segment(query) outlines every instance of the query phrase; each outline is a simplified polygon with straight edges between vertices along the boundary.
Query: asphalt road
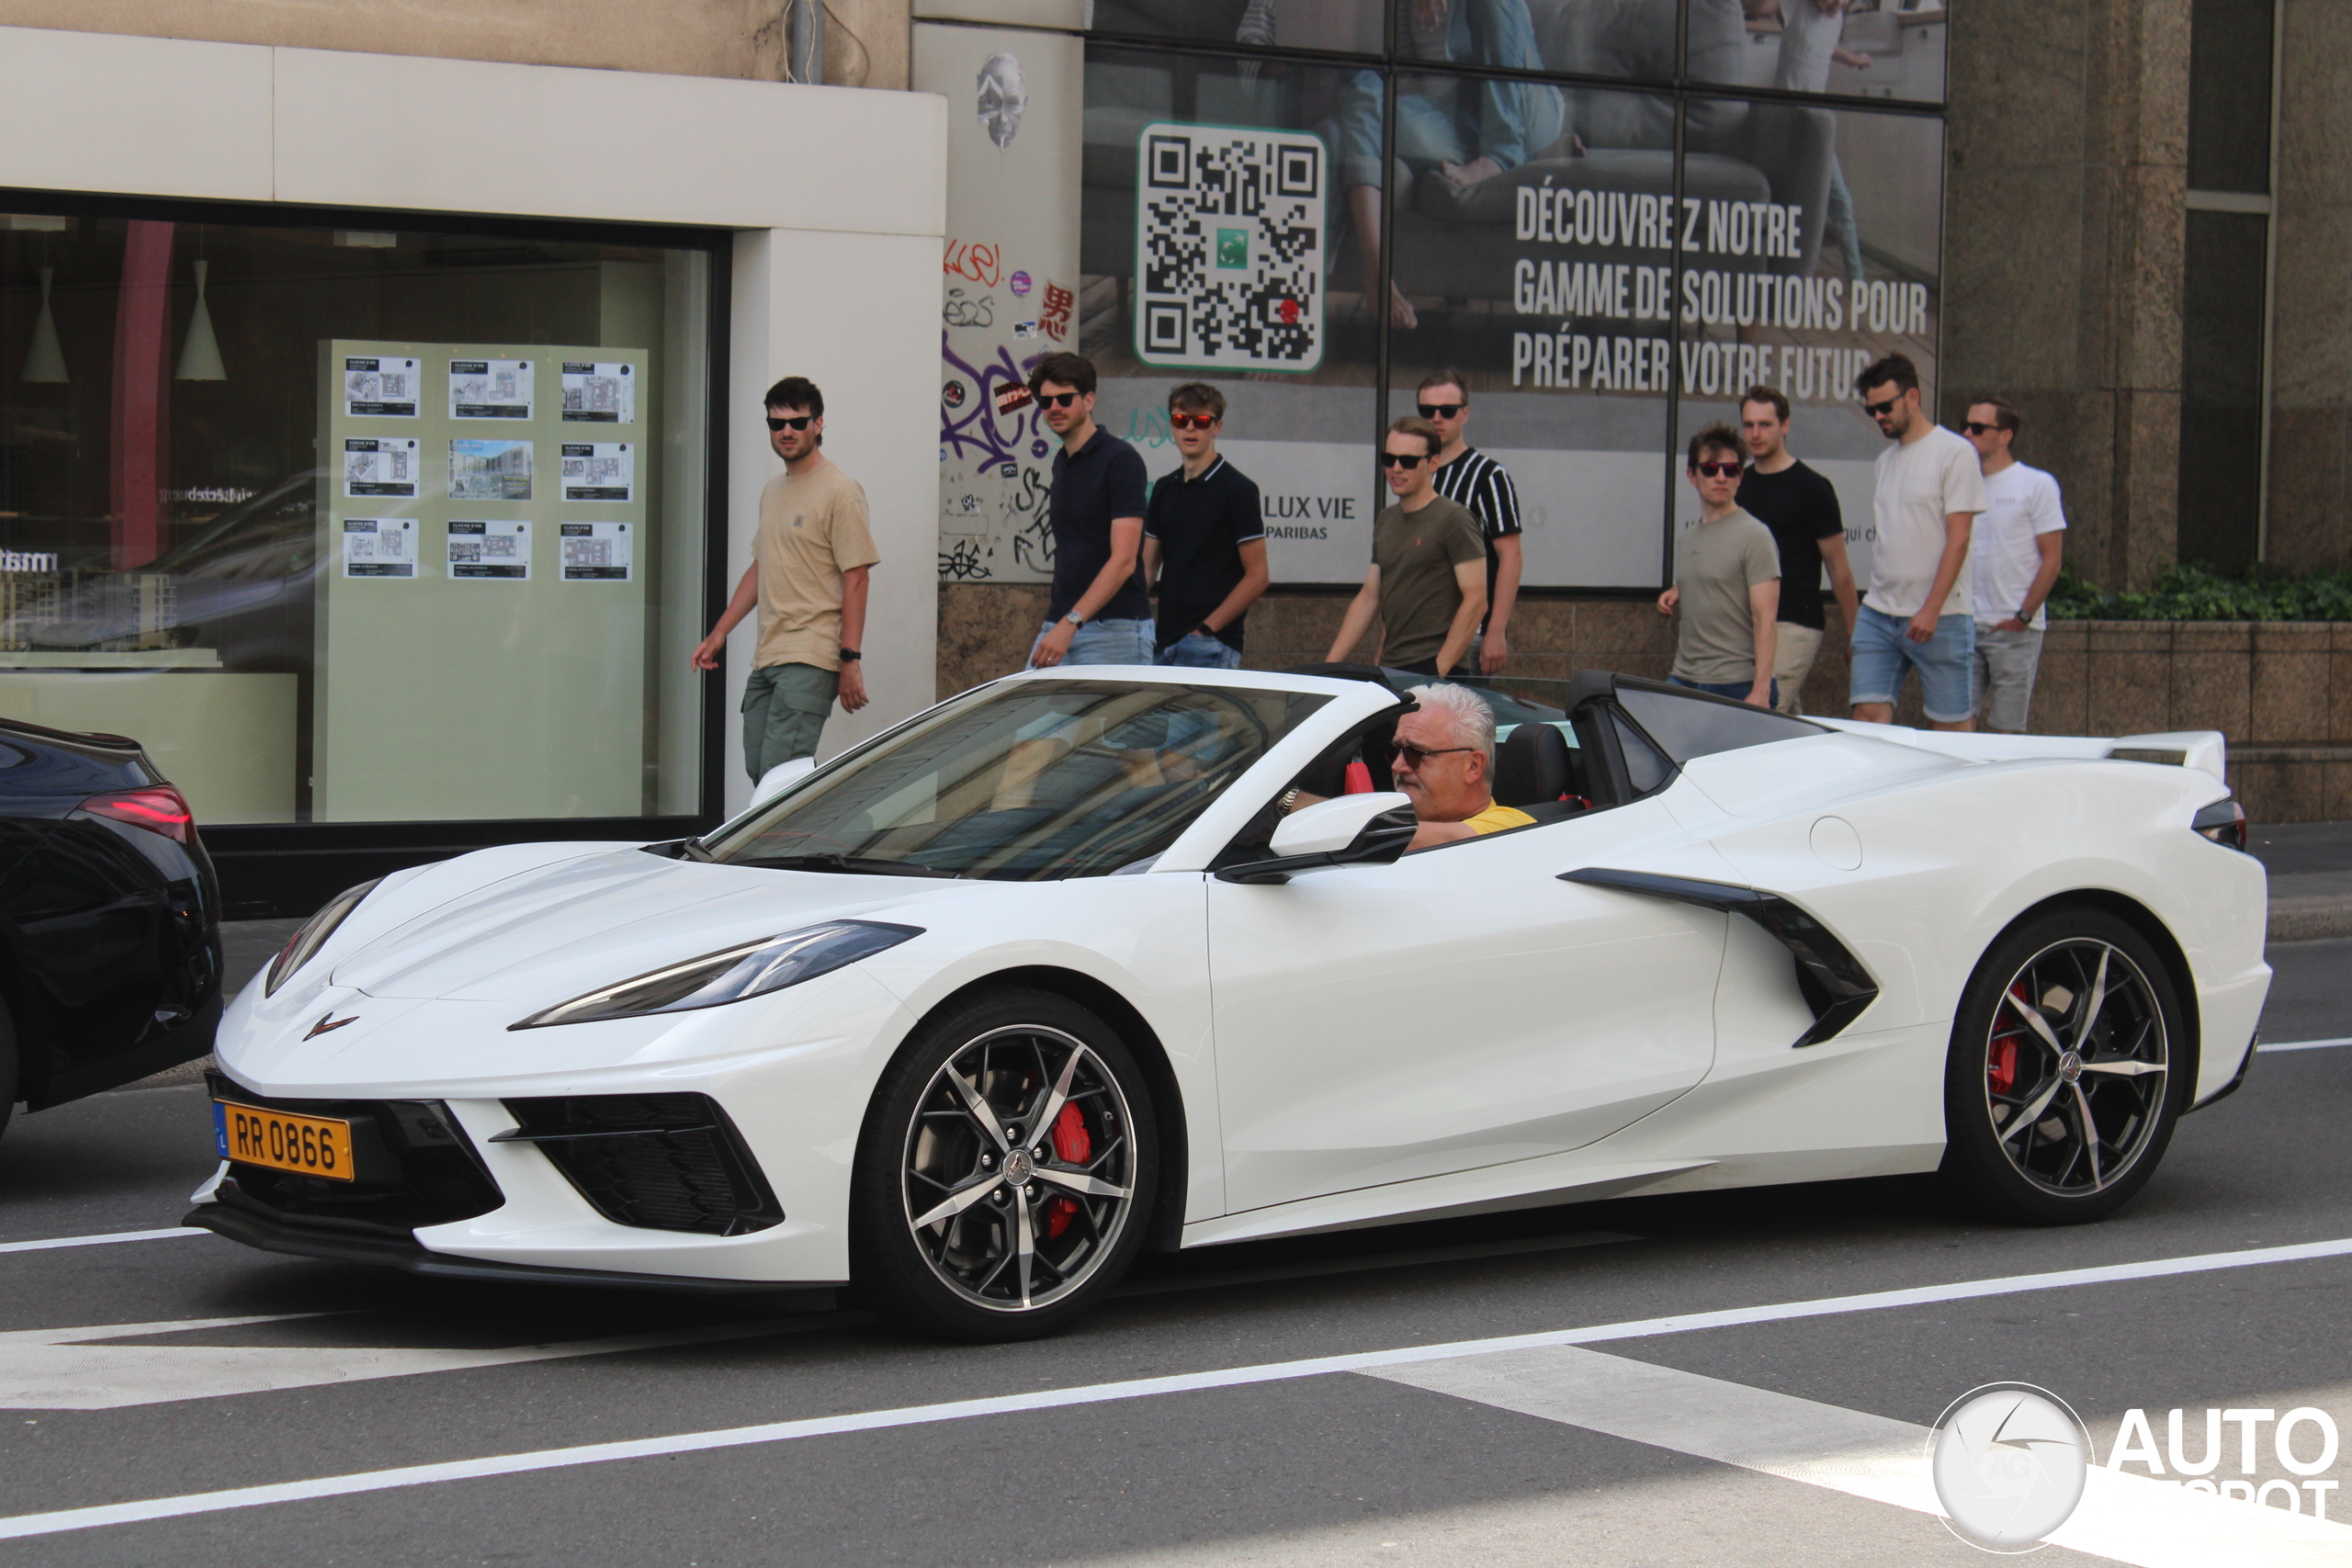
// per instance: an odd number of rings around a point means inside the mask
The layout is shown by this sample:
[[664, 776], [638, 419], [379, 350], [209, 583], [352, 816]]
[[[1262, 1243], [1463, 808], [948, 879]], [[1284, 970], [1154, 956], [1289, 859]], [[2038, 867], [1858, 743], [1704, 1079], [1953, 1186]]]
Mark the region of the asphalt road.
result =
[[[2016, 1379], [2053, 1390], [2082, 1414], [2104, 1459], [2128, 1410], [2145, 1410], [2161, 1455], [2170, 1409], [2185, 1410], [2187, 1459], [2200, 1459], [2208, 1410], [2319, 1410], [2352, 1427], [2352, 1353], [2343, 1329], [2352, 1253], [2352, 1046], [2266, 1053], [2238, 1095], [2186, 1121], [2158, 1177], [2134, 1205], [2103, 1225], [2056, 1232], [1990, 1228], [1952, 1217], [1911, 1179], [1611, 1202], [1153, 1259], [1122, 1299], [1054, 1342], [985, 1349], [907, 1340], [851, 1311], [777, 1316], [769, 1303], [444, 1282], [261, 1255], [205, 1234], [27, 1250], [10, 1243], [173, 1227], [214, 1162], [199, 1087], [130, 1089], [19, 1121], [0, 1148], [0, 1563], [341, 1564], [1474, 1564], [1975, 1563], [1983, 1559], [1918, 1505], [1917, 1431], [1973, 1386]], [[2270, 1486], [2271, 1516], [2102, 1477], [2068, 1538], [2036, 1562], [2352, 1562], [2352, 1529], [2285, 1521], [2284, 1498], [2352, 1520], [2352, 1442], [2311, 1477], [2282, 1467], [2269, 1424], [2233, 1416], [2212, 1481]], [[2281, 945], [2265, 1038], [2275, 1043], [2352, 1036], [2352, 941]], [[1462, 1343], [1599, 1328], [1577, 1343], [1511, 1348]], [[2218, 1516], [2231, 1548], [2198, 1547], [2192, 1526]], [[2289, 1455], [2315, 1460], [2321, 1427], [2305, 1417]], [[622, 1458], [555, 1451], [646, 1440]]]

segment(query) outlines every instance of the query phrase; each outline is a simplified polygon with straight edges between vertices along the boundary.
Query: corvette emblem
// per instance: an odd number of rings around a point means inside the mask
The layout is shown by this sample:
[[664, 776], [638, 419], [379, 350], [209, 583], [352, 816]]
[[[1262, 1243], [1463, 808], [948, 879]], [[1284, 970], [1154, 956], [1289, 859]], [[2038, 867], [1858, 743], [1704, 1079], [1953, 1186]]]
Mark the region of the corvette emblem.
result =
[[338, 1020], [332, 1017], [332, 1009], [329, 1013], [322, 1015], [311, 1028], [302, 1038], [307, 1040], [341, 1028], [357, 1021], [357, 1015], [351, 1015]]

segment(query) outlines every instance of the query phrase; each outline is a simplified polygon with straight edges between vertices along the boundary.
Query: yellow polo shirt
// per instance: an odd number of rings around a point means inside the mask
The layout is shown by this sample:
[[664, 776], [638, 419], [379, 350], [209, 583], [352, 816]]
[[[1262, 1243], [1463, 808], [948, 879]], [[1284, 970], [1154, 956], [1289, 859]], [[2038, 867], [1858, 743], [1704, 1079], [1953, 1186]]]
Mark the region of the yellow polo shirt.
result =
[[1521, 810], [1489, 801], [1488, 807], [1463, 821], [1478, 835], [1534, 824], [1535, 818]]

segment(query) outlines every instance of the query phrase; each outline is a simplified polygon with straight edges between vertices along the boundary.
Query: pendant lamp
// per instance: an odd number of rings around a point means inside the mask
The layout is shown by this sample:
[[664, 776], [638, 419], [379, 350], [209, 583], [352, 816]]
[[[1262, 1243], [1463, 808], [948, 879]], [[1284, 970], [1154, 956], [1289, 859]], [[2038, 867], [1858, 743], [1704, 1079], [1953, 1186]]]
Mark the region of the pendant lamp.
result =
[[39, 268], [41, 299], [40, 307], [19, 377], [28, 383], [66, 383], [69, 378], [51, 306], [51, 296], [54, 268], [45, 265]]
[[195, 307], [176, 371], [176, 378], [185, 381], [223, 381], [227, 378], [205, 297], [209, 262], [200, 258], [193, 263], [198, 290]]

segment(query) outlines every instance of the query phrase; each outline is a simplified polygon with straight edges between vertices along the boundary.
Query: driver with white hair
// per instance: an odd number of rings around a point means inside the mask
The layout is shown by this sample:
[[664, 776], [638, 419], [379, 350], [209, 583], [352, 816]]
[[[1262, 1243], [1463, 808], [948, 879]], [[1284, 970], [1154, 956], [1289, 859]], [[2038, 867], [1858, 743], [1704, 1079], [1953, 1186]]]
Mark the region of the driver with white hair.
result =
[[1408, 693], [1419, 705], [1398, 720], [1395, 735], [1394, 786], [1411, 799], [1419, 821], [1409, 848], [1414, 851], [1535, 822], [1528, 813], [1494, 802], [1491, 783], [1495, 765], [1496, 723], [1488, 705], [1468, 688], [1449, 682], [1417, 685]]

